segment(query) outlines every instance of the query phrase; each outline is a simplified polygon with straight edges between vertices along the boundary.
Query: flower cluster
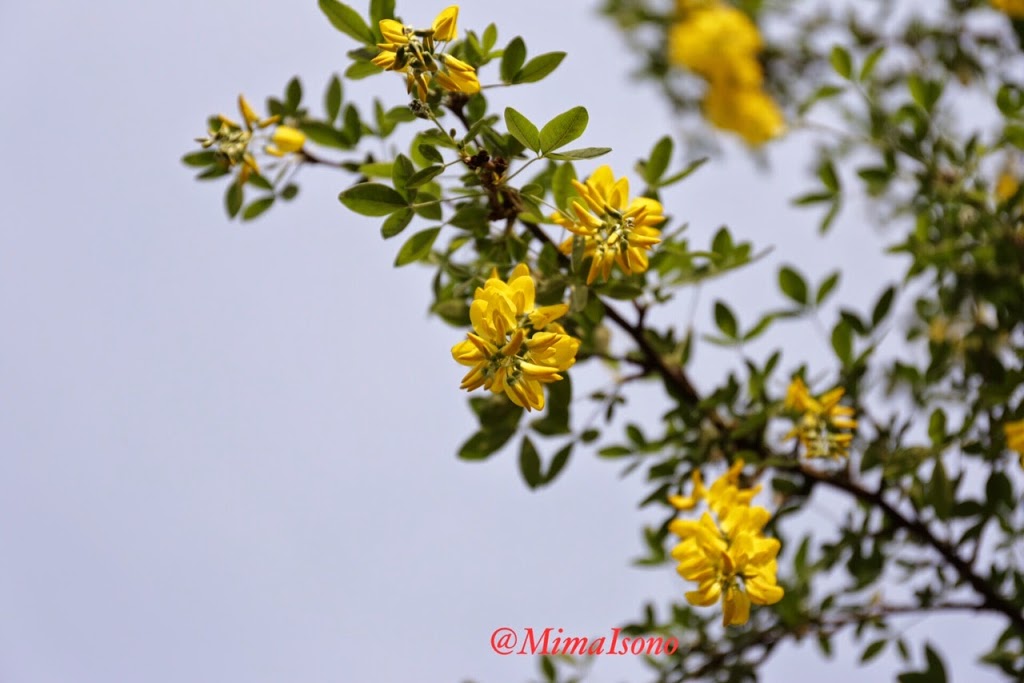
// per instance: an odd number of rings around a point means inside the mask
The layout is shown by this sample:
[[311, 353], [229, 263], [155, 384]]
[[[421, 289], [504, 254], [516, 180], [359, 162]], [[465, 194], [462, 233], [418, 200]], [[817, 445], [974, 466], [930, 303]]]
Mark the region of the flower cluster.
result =
[[704, 115], [714, 126], [738, 133], [751, 145], [759, 145], [780, 135], [785, 129], [784, 119], [777, 105], [763, 89], [763, 72], [757, 56], [762, 46], [761, 36], [755, 24], [742, 11], [717, 0], [680, 0], [681, 19], [671, 27], [669, 35], [669, 56], [671, 61], [689, 69], [705, 78], [709, 85], [703, 104]]
[[1021, 468], [1024, 469], [1024, 419], [1020, 420], [1008, 422], [1004, 426], [1004, 433], [1007, 443], [1008, 448], [1019, 455]]
[[453, 347], [452, 354], [456, 361], [471, 368], [462, 380], [461, 388], [471, 391], [481, 387], [496, 393], [504, 392], [513, 403], [529, 410], [544, 408], [544, 398], [541, 385], [563, 379], [559, 373], [573, 366], [580, 341], [566, 334], [561, 326], [554, 322], [569, 310], [566, 304], [535, 307], [535, 284], [526, 265], [521, 263], [513, 271], [507, 283], [495, 271], [482, 287], [476, 290], [470, 310], [473, 332], [467, 334], [467, 339]]
[[1002, 11], [1012, 18], [1020, 19], [1024, 19], [1024, 0], [991, 0], [992, 6]]
[[[239, 94], [238, 105], [244, 125], [238, 123], [222, 114], [217, 117], [206, 138], [196, 138], [204, 148], [215, 147], [229, 167], [240, 167], [239, 182], [244, 184], [251, 173], [260, 174], [260, 168], [250, 148], [256, 132], [267, 128], [279, 122], [280, 116], [260, 117], [244, 97]], [[305, 134], [294, 128], [284, 125], [277, 125], [263, 151], [273, 156], [280, 157], [301, 151], [305, 141]]]
[[408, 92], [416, 91], [420, 100], [426, 100], [430, 81], [433, 77], [445, 90], [470, 94], [479, 92], [480, 85], [474, 68], [455, 57], [439, 50], [436, 43], [446, 43], [455, 39], [457, 31], [458, 6], [450, 6], [442, 11], [435, 19], [430, 29], [416, 29], [391, 19], [384, 19], [379, 22], [379, 28], [386, 42], [376, 45], [382, 51], [370, 61], [386, 70], [406, 73]]
[[777, 539], [765, 537], [762, 532], [771, 514], [763, 507], [749, 505], [761, 486], [746, 489], [739, 487], [739, 479], [744, 463], [738, 459], [710, 488], [705, 488], [699, 469], [693, 472], [693, 491], [690, 497], [670, 496], [668, 501], [681, 510], [691, 510], [703, 499], [709, 508], [698, 521], [677, 519], [670, 523], [669, 529], [683, 540], [670, 553], [678, 562], [677, 571], [685, 580], [698, 582], [697, 589], [684, 594], [691, 605], [709, 606], [721, 599], [723, 608], [723, 626], [742, 625], [748, 621], [751, 603], [761, 605], [775, 604], [783, 597], [784, 591], [777, 583], [777, 556], [781, 545]]
[[830, 457], [836, 459], [847, 457], [857, 423], [853, 418], [854, 408], [838, 404], [845, 392], [842, 387], [837, 387], [816, 398], [811, 396], [806, 385], [800, 377], [795, 377], [788, 388], [784, 403], [784, 408], [799, 415], [792, 430], [785, 435], [784, 439], [797, 438], [804, 448], [807, 457], [816, 458]]
[[[648, 265], [647, 251], [660, 241], [660, 231], [654, 227], [665, 221], [660, 203], [651, 199], [640, 197], [629, 200], [629, 180], [624, 177], [616, 180], [610, 167], [603, 164], [583, 183], [573, 179], [573, 184], [584, 203], [574, 199], [571, 205], [576, 219], [560, 212], [553, 215], [553, 220], [584, 240], [584, 256], [591, 259], [587, 280], [589, 286], [599, 275], [606, 281], [615, 263], [627, 274], [646, 272]], [[570, 254], [573, 248], [573, 238], [568, 238], [559, 248], [563, 253]]]

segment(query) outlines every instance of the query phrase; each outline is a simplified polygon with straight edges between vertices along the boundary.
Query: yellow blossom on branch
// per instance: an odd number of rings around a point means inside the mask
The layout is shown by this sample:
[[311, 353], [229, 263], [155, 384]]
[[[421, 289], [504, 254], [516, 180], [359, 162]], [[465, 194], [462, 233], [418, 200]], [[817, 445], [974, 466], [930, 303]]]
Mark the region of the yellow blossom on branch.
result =
[[513, 403], [529, 410], [544, 408], [543, 384], [563, 379], [559, 373], [573, 366], [580, 341], [566, 334], [561, 326], [554, 322], [568, 311], [568, 304], [535, 307], [535, 284], [526, 265], [521, 263], [514, 269], [507, 283], [495, 271], [482, 287], [476, 290], [470, 309], [470, 317], [473, 327], [466, 340], [454, 346], [451, 353], [456, 361], [471, 368], [462, 381], [461, 388], [471, 391], [481, 387], [496, 393], [505, 393]]
[[1005, 423], [1003, 428], [1008, 448], [1017, 453], [1020, 457], [1020, 465], [1024, 469], [1024, 419], [1020, 420]]
[[[587, 280], [589, 286], [599, 275], [605, 280], [609, 279], [613, 265], [617, 263], [625, 274], [643, 273], [648, 269], [648, 251], [660, 241], [660, 231], [654, 227], [665, 221], [661, 204], [655, 200], [641, 197], [629, 200], [629, 181], [624, 177], [616, 180], [610, 167], [603, 164], [583, 183], [573, 179], [573, 184], [583, 201], [573, 200], [572, 207], [575, 218], [561, 212], [554, 214], [551, 219], [584, 240], [584, 256], [591, 259]], [[564, 254], [571, 254], [573, 247], [573, 238], [569, 238], [559, 248]]]
[[811, 395], [806, 385], [800, 377], [795, 377], [788, 388], [784, 403], [784, 408], [799, 415], [792, 430], [785, 435], [784, 439], [797, 438], [805, 450], [805, 456], [813, 458], [829, 457], [837, 459], [847, 456], [858, 422], [853, 418], [854, 409], [839, 403], [845, 392], [842, 387], [837, 387], [816, 398]]
[[230, 167], [240, 166], [239, 182], [244, 184], [251, 173], [260, 173], [260, 168], [249, 147], [256, 131], [269, 127], [279, 121], [279, 116], [260, 117], [242, 94], [238, 96], [238, 106], [242, 119], [242, 125], [222, 114], [217, 117], [213, 127], [206, 138], [197, 139], [204, 148], [215, 147]]
[[271, 144], [266, 147], [266, 152], [273, 156], [282, 157], [289, 153], [294, 153], [301, 150], [305, 142], [306, 137], [303, 132], [288, 126], [282, 125], [277, 127], [271, 137]]
[[421, 100], [426, 100], [431, 79], [435, 79], [445, 90], [470, 94], [479, 92], [480, 86], [474, 67], [440, 50], [436, 43], [446, 43], [456, 38], [457, 30], [458, 6], [450, 6], [442, 11], [435, 19], [431, 28], [420, 30], [391, 19], [383, 19], [378, 23], [385, 42], [376, 45], [382, 51], [370, 61], [383, 69], [406, 73], [408, 92], [415, 91]]
[[699, 469], [695, 469], [692, 474], [693, 492], [690, 496], [670, 495], [667, 500], [679, 510], [691, 510], [702, 500], [707, 501], [709, 508], [717, 514], [722, 515], [730, 508], [736, 505], [748, 505], [761, 489], [761, 485], [748, 489], [744, 489], [739, 486], [739, 478], [745, 462], [739, 458], [722, 477], [718, 479], [708, 488], [704, 487], [702, 475]]
[[711, 511], [704, 512], [699, 520], [673, 520], [668, 528], [683, 540], [670, 553], [678, 562], [677, 571], [684, 579], [698, 583], [697, 589], [686, 593], [686, 600], [692, 605], [709, 606], [721, 600], [723, 607], [723, 626], [742, 625], [748, 621], [751, 604], [768, 605], [779, 601], [785, 593], [777, 583], [777, 556], [781, 546], [778, 540], [763, 536], [763, 528], [771, 516], [765, 508], [748, 505], [759, 488], [742, 489], [737, 485], [744, 461], [739, 460], [708, 489], [704, 487], [698, 471], [694, 473], [694, 492], [690, 498], [675, 497], [671, 502], [682, 509], [691, 509], [700, 498], [706, 500]]

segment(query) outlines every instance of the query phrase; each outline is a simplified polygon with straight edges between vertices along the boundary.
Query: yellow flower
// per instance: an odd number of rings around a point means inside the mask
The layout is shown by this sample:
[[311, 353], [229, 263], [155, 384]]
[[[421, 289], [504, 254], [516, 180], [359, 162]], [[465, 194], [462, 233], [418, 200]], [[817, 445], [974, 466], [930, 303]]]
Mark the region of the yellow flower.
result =
[[836, 459], [847, 456], [857, 422], [853, 417], [855, 409], [838, 404], [846, 390], [839, 386], [816, 398], [811, 395], [801, 377], [795, 377], [788, 388], [784, 403], [785, 409], [802, 414], [792, 430], [783, 439], [797, 438], [804, 447], [806, 457], [830, 457]]
[[244, 184], [252, 173], [260, 173], [259, 165], [249, 148], [256, 130], [265, 128], [279, 121], [279, 116], [261, 118], [242, 94], [238, 96], [238, 107], [244, 124], [239, 124], [234, 120], [222, 114], [217, 117], [219, 124], [213, 127], [217, 130], [210, 130], [207, 137], [198, 139], [204, 148], [215, 147], [230, 168], [239, 167], [238, 183]]
[[1020, 19], [1024, 19], [1024, 0], [991, 0], [992, 6], [1002, 11], [1011, 17]]
[[306, 137], [303, 132], [294, 128], [280, 124], [275, 130], [271, 138], [272, 143], [266, 147], [266, 152], [274, 156], [281, 157], [287, 154], [300, 151], [304, 144]]
[[458, 6], [450, 6], [442, 11], [435, 19], [430, 30], [418, 30], [391, 19], [383, 19], [378, 23], [385, 42], [376, 45], [382, 51], [370, 61], [383, 69], [406, 73], [408, 92], [416, 91], [420, 99], [426, 99], [431, 79], [435, 79], [445, 90], [470, 94], [480, 92], [480, 85], [474, 68], [458, 59], [442, 52], [436, 47], [436, 42], [448, 42], [455, 38], [457, 31]]
[[1004, 424], [1004, 433], [1007, 443], [1009, 449], [1016, 452], [1020, 457], [1020, 463], [1022, 468], [1024, 468], [1024, 419], [1013, 421]]
[[[583, 201], [575, 200], [571, 203], [575, 219], [561, 212], [552, 215], [553, 220], [584, 240], [584, 255], [592, 260], [586, 281], [589, 286], [600, 274], [603, 280], [609, 279], [613, 265], [617, 263], [626, 274], [642, 273], [648, 269], [648, 251], [660, 241], [660, 231], [654, 227], [664, 222], [661, 204], [654, 200], [641, 197], [630, 200], [628, 179], [624, 177], [616, 180], [610, 167], [604, 164], [595, 171], [585, 183], [573, 180], [573, 184]], [[560, 246], [562, 253], [572, 253], [573, 241], [571, 237]]]
[[747, 143], [756, 146], [781, 135], [785, 130], [785, 123], [783, 115], [772, 98], [761, 90], [754, 88], [737, 88], [729, 86], [720, 86], [712, 83], [704, 99], [703, 108], [705, 116], [716, 127], [737, 133], [742, 136]]
[[762, 72], [756, 57], [762, 46], [762, 40], [756, 25], [741, 10], [722, 4], [693, 9], [687, 13], [683, 20], [673, 26], [669, 34], [669, 57], [672, 62], [686, 67], [712, 81], [727, 81], [736, 86], [759, 87], [762, 81]]
[[718, 515], [724, 515], [726, 511], [737, 505], [748, 505], [761, 489], [761, 485], [747, 489], [739, 488], [739, 478], [745, 462], [741, 459], [737, 459], [727, 472], [714, 482], [709, 489], [704, 486], [700, 470], [694, 470], [692, 474], [693, 492], [691, 496], [670, 495], [667, 500], [679, 510], [691, 510], [702, 500], [706, 500], [710, 509]]
[[457, 30], [458, 6], [450, 6], [441, 11], [435, 19], [432, 26], [433, 34], [433, 38], [438, 41], [451, 41], [455, 39], [457, 34]]
[[566, 304], [535, 307], [535, 284], [526, 265], [521, 263], [513, 271], [507, 283], [499, 278], [496, 270], [482, 287], [476, 290], [470, 310], [473, 331], [467, 335], [467, 339], [452, 348], [453, 357], [459, 363], [471, 368], [462, 381], [461, 388], [471, 391], [481, 387], [496, 393], [505, 393], [513, 403], [529, 410], [544, 408], [543, 384], [563, 379], [559, 373], [573, 366], [580, 341], [566, 334], [561, 326], [554, 322], [569, 310]]
[[779, 540], [764, 537], [761, 532], [770, 515], [765, 508], [736, 505], [719, 515], [720, 524], [706, 511], [699, 520], [673, 520], [668, 528], [683, 540], [670, 553], [678, 562], [677, 571], [685, 580], [698, 582], [697, 589], [684, 594], [691, 605], [709, 606], [721, 599], [723, 604], [723, 626], [742, 625], [748, 621], [751, 603], [762, 605], [774, 604], [783, 597], [784, 591], [777, 583], [777, 557], [780, 547]]

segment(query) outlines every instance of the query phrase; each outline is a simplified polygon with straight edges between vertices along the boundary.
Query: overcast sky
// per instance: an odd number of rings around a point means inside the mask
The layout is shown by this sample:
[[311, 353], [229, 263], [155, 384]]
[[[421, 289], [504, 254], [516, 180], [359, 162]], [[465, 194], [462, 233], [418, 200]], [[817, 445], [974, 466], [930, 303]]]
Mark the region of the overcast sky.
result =
[[[333, 30], [312, 3], [247, 1], [132, 3], [97, 0], [86, 3], [0, 3], [0, 124], [6, 154], [0, 175], [0, 555], [0, 681], [6, 683], [448, 681], [522, 682], [537, 672], [533, 658], [495, 656], [487, 642], [496, 627], [563, 627], [568, 634], [594, 636], [637, 616], [644, 599], [666, 606], [690, 588], [668, 567], [643, 571], [628, 566], [640, 547], [642, 481], [619, 479], [617, 469], [580, 448], [556, 486], [534, 494], [525, 489], [510, 451], [482, 464], [460, 463], [453, 454], [474, 427], [449, 349], [463, 334], [427, 317], [429, 270], [391, 267], [399, 241], [381, 242], [376, 222], [348, 214], [335, 198], [350, 178], [317, 169], [303, 170], [300, 198], [251, 224], [228, 223], [222, 209], [223, 184], [198, 185], [178, 161], [212, 112], [232, 113], [239, 91], [258, 103], [300, 73], [315, 104], [330, 73], [343, 70], [351, 41]], [[760, 265], [703, 291], [697, 320], [707, 324], [706, 304], [721, 296], [746, 313], [780, 302], [772, 286], [779, 262], [796, 262], [816, 280], [839, 264], [847, 268], [840, 297], [862, 307], [900, 268], [872, 257], [884, 240], [853, 210], [825, 243], [814, 236], [815, 213], [791, 209], [788, 199], [808, 187], [804, 138], [774, 147], [772, 173], [759, 172], [738, 145], [666, 198], [668, 212], [690, 223], [693, 242], [705, 245], [720, 224], [776, 253]], [[580, 103], [590, 110], [591, 126], [581, 144], [616, 148], [607, 159], [620, 175], [675, 125], [653, 89], [627, 80], [633, 59], [590, 0], [466, 0], [459, 30], [498, 22], [502, 42], [522, 34], [532, 54], [563, 48], [571, 55], [550, 80], [492, 97], [496, 109], [511, 103], [537, 122]], [[946, 648], [956, 674], [986, 682], [970, 662], [991, 637], [993, 622], [961, 615], [933, 626], [905, 622], [910, 638], [928, 634]], [[811, 644], [786, 647], [766, 670], [766, 681], [860, 681], [853, 649], [826, 663]], [[827, 342], [796, 329], [775, 340], [787, 346], [787, 362], [829, 368]], [[383, 76], [346, 87], [346, 98], [364, 103], [376, 93], [392, 106], [406, 102], [399, 79]], [[700, 348], [694, 376], [706, 388], [739, 360], [736, 355]], [[629, 658], [602, 658], [590, 681], [642, 680], [640, 663]], [[629, 407], [631, 419], [652, 425], [663, 409], [657, 391], [646, 391]], [[412, 23], [427, 24], [444, 4], [406, 3], [398, 9]], [[667, 314], [686, 321], [693, 297], [684, 294]], [[579, 368], [580, 386], [596, 385], [603, 376]], [[883, 658], [869, 673], [891, 678], [892, 661]], [[828, 512], [812, 505], [810, 524], [828, 524]]]

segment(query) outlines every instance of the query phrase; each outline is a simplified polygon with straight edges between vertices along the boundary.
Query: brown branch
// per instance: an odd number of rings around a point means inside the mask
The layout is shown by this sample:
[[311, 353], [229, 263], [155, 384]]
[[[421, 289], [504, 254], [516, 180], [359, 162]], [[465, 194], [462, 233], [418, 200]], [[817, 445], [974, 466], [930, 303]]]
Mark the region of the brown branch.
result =
[[1017, 630], [1024, 636], [1024, 614], [1010, 601], [998, 593], [990, 583], [976, 573], [971, 564], [960, 555], [953, 546], [934, 535], [930, 528], [919, 519], [910, 519], [883, 498], [881, 491], [870, 491], [846, 476], [832, 476], [812, 469], [803, 464], [798, 464], [796, 470], [806, 478], [829, 486], [845, 492], [857, 499], [878, 508], [898, 527], [907, 531], [935, 550], [950, 565], [956, 570], [961, 580], [969, 585], [983, 598], [983, 602], [973, 609], [999, 612], [1006, 616]]

